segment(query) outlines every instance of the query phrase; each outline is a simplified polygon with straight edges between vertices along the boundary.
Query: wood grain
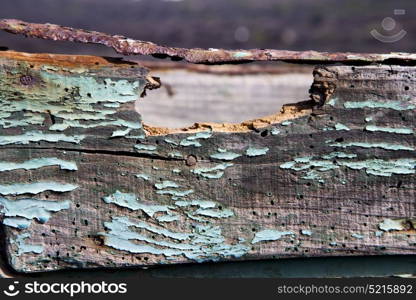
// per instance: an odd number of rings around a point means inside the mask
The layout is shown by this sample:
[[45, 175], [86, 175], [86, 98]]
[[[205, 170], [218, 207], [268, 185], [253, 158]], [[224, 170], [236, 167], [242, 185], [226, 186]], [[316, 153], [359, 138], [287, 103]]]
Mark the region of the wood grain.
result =
[[[147, 70], [139, 65], [109, 62], [98, 58], [39, 56], [2, 52], [0, 56], [0, 198], [5, 252], [10, 266], [21, 273], [72, 268], [115, 267], [271, 258], [356, 255], [415, 254], [415, 171], [415, 68], [400, 66], [337, 66], [315, 69], [311, 100], [284, 108], [281, 115], [243, 125], [206, 125], [158, 134], [155, 130], [147, 131], [134, 107], [134, 102], [152, 82]], [[84, 63], [98, 59], [98, 65]]]

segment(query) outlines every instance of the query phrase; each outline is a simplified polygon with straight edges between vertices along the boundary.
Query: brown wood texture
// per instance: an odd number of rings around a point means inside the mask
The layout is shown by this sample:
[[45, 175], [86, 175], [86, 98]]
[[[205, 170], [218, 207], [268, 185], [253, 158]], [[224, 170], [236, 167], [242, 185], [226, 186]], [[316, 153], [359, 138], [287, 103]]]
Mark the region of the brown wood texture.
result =
[[11, 267], [21, 273], [70, 268], [116, 267], [269, 258], [357, 255], [416, 254], [415, 167], [415, 68], [403, 66], [335, 66], [315, 69], [310, 101], [285, 106], [281, 113], [240, 124], [197, 124], [190, 128], [172, 130], [145, 126], [133, 105], [146, 88], [157, 87], [157, 81], [141, 66], [92, 57], [33, 55], [0, 51], [0, 201], [3, 236], [2, 246]]

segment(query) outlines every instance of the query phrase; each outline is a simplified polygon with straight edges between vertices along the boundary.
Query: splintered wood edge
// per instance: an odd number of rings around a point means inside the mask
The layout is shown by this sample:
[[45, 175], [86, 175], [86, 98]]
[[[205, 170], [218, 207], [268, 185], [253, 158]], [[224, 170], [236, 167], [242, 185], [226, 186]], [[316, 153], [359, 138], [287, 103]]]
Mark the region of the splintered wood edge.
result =
[[[284, 105], [280, 111], [271, 115], [251, 120], [244, 121], [240, 123], [211, 123], [201, 122], [185, 128], [170, 128], [153, 126], [142, 124], [148, 136], [154, 136], [171, 134], [176, 133], [190, 133], [204, 131], [208, 129], [215, 132], [247, 132], [260, 129], [269, 125], [301, 117], [310, 114], [315, 104], [312, 100], [297, 103]], [[12, 59], [29, 63], [35, 70], [46, 64], [53, 66], [77, 68], [94, 70], [105, 66], [109, 67], [116, 66], [120, 68], [143, 67], [143, 63], [127, 61], [121, 59], [84, 55], [72, 55], [39, 53], [28, 53], [12, 51], [0, 51], [0, 58]], [[160, 82], [158, 78], [153, 76], [150, 69], [150, 74], [146, 78], [148, 82], [146, 89], [149, 90], [159, 88], [164, 81]], [[200, 72], [211, 72], [207, 65], [202, 68], [195, 68]], [[244, 67], [238, 65], [238, 72], [244, 72]], [[150, 68], [153, 64], [147, 64]], [[162, 67], [167, 68], [168, 64]], [[255, 72], [259, 72], [257, 67]], [[230, 67], [229, 70], [234, 70]]]

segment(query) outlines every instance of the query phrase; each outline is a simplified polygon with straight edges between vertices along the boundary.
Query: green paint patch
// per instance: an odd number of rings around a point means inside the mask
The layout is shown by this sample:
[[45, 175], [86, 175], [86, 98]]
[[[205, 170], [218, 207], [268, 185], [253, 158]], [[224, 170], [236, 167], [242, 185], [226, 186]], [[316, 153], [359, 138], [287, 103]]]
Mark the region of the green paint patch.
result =
[[406, 110], [411, 110], [416, 108], [416, 106], [402, 101], [388, 101], [384, 102], [380, 101], [374, 101], [368, 100], [366, 101], [358, 101], [356, 102], [348, 101], [344, 103], [344, 107], [348, 109], [352, 109], [373, 108], [381, 108], [397, 110], [401, 111]]
[[413, 134], [414, 132], [412, 128], [406, 128], [388, 127], [383, 127], [372, 125], [367, 125], [365, 128], [365, 130], [375, 132], [379, 131], [380, 132], [392, 133], [403, 134]]
[[195, 174], [196, 174], [209, 179], [217, 179], [222, 177], [226, 168], [233, 166], [233, 164], [231, 163], [225, 163], [223, 164], [217, 165], [213, 167], [209, 168], [197, 168], [190, 171]]
[[336, 123], [335, 126], [335, 130], [344, 130], [348, 131], [351, 129], [346, 126], [340, 123]]
[[[0, 203], [3, 207], [0, 211], [2, 213], [8, 218], [23, 218], [30, 221], [30, 220], [35, 219], [41, 223], [46, 223], [50, 218], [52, 212], [58, 212], [62, 210], [69, 209], [71, 203], [69, 200], [61, 201], [52, 201], [33, 199], [29, 199], [9, 200], [0, 196]], [[18, 222], [18, 220], [16, 219], [12, 222]], [[9, 219], [8, 223], [13, 220]]]
[[266, 147], [262, 148], [255, 148], [251, 147], [246, 150], [246, 155], [250, 157], [265, 155], [269, 150], [270, 149]]
[[69, 192], [74, 190], [79, 187], [76, 185], [56, 182], [47, 182], [25, 183], [21, 183], [5, 185], [0, 185], [0, 195], [12, 195], [33, 194], [38, 194], [46, 191], [61, 192], [59, 193], [65, 192]]
[[19, 256], [26, 253], [33, 253], [38, 254], [42, 253], [44, 249], [42, 245], [35, 245], [26, 243], [25, 240], [29, 238], [31, 234], [27, 233], [23, 233], [19, 235], [18, 235], [14, 241], [13, 241], [17, 246], [17, 256]]
[[251, 243], [253, 244], [266, 241], [274, 241], [279, 240], [283, 237], [286, 236], [290, 236], [294, 237], [295, 235], [293, 232], [289, 231], [280, 231], [271, 229], [267, 229], [255, 233], [255, 237], [253, 239]]
[[50, 158], [37, 158], [26, 161], [21, 163], [11, 162], [0, 161], [0, 172], [21, 169], [29, 170], [34, 169], [38, 169], [43, 167], [52, 166], [58, 165], [61, 169], [66, 170], [76, 171], [77, 167], [76, 163], [60, 159], [53, 157]]
[[121, 207], [124, 207], [134, 211], [137, 210], [141, 210], [147, 214], [148, 216], [153, 217], [154, 214], [158, 212], [170, 212], [169, 207], [165, 205], [155, 205], [142, 203], [136, 195], [131, 193], [123, 193], [117, 190], [116, 192], [111, 195], [103, 197], [103, 202], [110, 204], [115, 204]]
[[28, 144], [31, 142], [38, 142], [42, 141], [55, 143], [58, 142], [65, 142], [78, 144], [82, 140], [85, 138], [85, 135], [81, 135], [69, 136], [62, 134], [54, 134], [44, 133], [40, 131], [30, 131], [24, 133], [20, 135], [0, 136], [0, 145], [17, 144]]
[[329, 145], [333, 147], [337, 147], [346, 148], [351, 147], [372, 148], [380, 148], [388, 150], [401, 150], [412, 151], [416, 150], [413, 147], [399, 144], [395, 144], [378, 142], [371, 143], [363, 142], [339, 142], [337, 143], [332, 143]]
[[235, 159], [236, 158], [240, 157], [242, 155], [232, 152], [230, 152], [226, 151], [226, 152], [218, 150], [220, 152], [215, 154], [210, 155], [211, 158], [222, 160], [230, 161]]

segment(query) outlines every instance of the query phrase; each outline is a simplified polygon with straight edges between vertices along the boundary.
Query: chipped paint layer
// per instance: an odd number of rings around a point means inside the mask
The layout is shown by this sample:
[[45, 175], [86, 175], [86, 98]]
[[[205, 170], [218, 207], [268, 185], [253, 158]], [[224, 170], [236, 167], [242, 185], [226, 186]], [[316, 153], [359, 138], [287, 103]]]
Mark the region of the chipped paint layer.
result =
[[[103, 225], [110, 231], [102, 234], [105, 238], [105, 245], [112, 248], [133, 253], [147, 253], [166, 256], [164, 257], [180, 256], [184, 256], [192, 260], [200, 262], [204, 261], [215, 260], [224, 257], [240, 257], [248, 252], [249, 248], [242, 244], [230, 244], [226, 243], [221, 231], [220, 227], [207, 225], [196, 225], [190, 233], [180, 232], [176, 232], [142, 222], [131, 221], [126, 217], [113, 217], [111, 222], [107, 222]], [[140, 228], [146, 230], [141, 232], [131, 230], [135, 228]]]
[[229, 151], [223, 152], [218, 151], [220, 152], [215, 154], [210, 155], [211, 158], [222, 160], [230, 161], [235, 159], [236, 158], [240, 157], [242, 155], [232, 152], [227, 152]]
[[274, 136], [280, 134], [280, 130], [278, 128], [274, 127], [273, 127], [270, 132], [272, 133], [270, 134]]
[[20, 163], [0, 161], [0, 172], [5, 171], [9, 171], [14, 170], [23, 169], [27, 170], [36, 169], [48, 166], [53, 166], [58, 165], [61, 169], [66, 170], [76, 171], [77, 167], [76, 163], [56, 158], [57, 157], [51, 157], [49, 158], [37, 158], [26, 161]]
[[17, 217], [13, 217], [9, 218], [7, 217], [3, 219], [3, 224], [7, 226], [19, 229], [26, 229], [30, 226], [31, 222], [32, 221], [24, 218]]
[[[4, 207], [0, 211], [2, 213], [7, 217], [13, 218], [17, 217], [22, 218], [29, 220], [35, 219], [40, 222], [43, 223], [47, 222], [50, 218], [52, 212], [58, 212], [62, 210], [69, 209], [71, 203], [69, 200], [63, 201], [52, 201], [33, 199], [29, 199], [9, 200], [0, 196], [0, 205]], [[11, 222], [15, 223], [20, 220], [10, 220], [7, 222]]]
[[17, 144], [28, 144], [31, 142], [38, 142], [42, 141], [55, 143], [58, 142], [64, 142], [73, 143], [77, 144], [85, 138], [85, 135], [68, 136], [64, 134], [56, 134], [44, 133], [40, 131], [30, 131], [20, 135], [0, 136], [0, 145]]
[[140, 178], [145, 180], [148, 181], [150, 180], [150, 176], [146, 174], [140, 173], [142, 174], [135, 174], [136, 179], [137, 178]]
[[301, 230], [301, 234], [303, 235], [310, 236], [312, 235], [312, 231], [308, 230]]
[[180, 201], [176, 201], [175, 204], [176, 205], [180, 207], [196, 206], [199, 207], [204, 208], [202, 209], [213, 208], [217, 206], [217, 204], [216, 203], [212, 201], [202, 200], [196, 200], [186, 201], [182, 200]]
[[374, 125], [367, 125], [365, 128], [365, 130], [375, 132], [375, 131], [391, 133], [402, 134], [413, 134], [414, 132], [412, 128], [400, 128], [386, 127], [382, 127]]
[[402, 219], [397, 219], [397, 220], [386, 218], [388, 219], [384, 219], [382, 222], [378, 224], [379, 229], [383, 231], [389, 232], [390, 231], [397, 231], [404, 230], [405, 228], [405, 224], [404, 224], [406, 220]]
[[271, 229], [267, 229], [255, 233], [255, 237], [253, 239], [251, 243], [253, 244], [265, 241], [275, 241], [280, 239], [285, 236], [295, 236], [294, 232], [288, 231], [280, 231]]
[[153, 145], [141, 144], [136, 144], [138, 145], [134, 145], [134, 147], [136, 150], [143, 151], [152, 151], [150, 152], [157, 150], [157, 146]]
[[204, 63], [211, 64], [215, 63], [219, 64], [224, 63], [254, 61], [279, 61], [323, 64], [328, 63], [365, 64], [383, 63], [390, 64], [392, 60], [398, 63], [412, 63], [416, 58], [415, 54], [401, 53], [378, 54], [372, 53], [334, 53], [311, 51], [294, 51], [267, 49], [237, 50], [228, 50], [211, 48], [207, 49], [191, 49], [161, 46], [147, 41], [136, 40], [118, 35], [112, 35], [95, 31], [89, 31], [67, 27], [60, 26], [55, 24], [39, 24], [26, 22], [14, 19], [2, 19], [0, 22], [0, 29], [16, 34], [23, 34], [26, 36], [54, 40], [98, 44], [113, 48], [118, 53], [124, 55], [152, 55], [156, 57], [171, 57], [180, 58], [192, 63]]
[[112, 203], [118, 205], [118, 206], [127, 208], [131, 210], [141, 210], [147, 214], [148, 216], [153, 217], [154, 214], [158, 212], [170, 212], [169, 207], [164, 205], [159, 205], [145, 204], [138, 201], [140, 201], [136, 195], [131, 193], [123, 193], [117, 190], [114, 194], [107, 196], [103, 197], [103, 201], [108, 204]]
[[385, 160], [379, 159], [355, 160], [351, 160], [358, 156], [355, 154], [350, 154], [342, 152], [332, 152], [332, 153], [316, 158], [311, 156], [307, 157], [302, 157], [296, 158], [292, 161], [287, 162], [280, 165], [280, 169], [290, 169], [296, 171], [302, 171], [306, 174], [301, 178], [311, 180], [317, 180], [320, 182], [324, 182], [323, 176], [325, 172], [343, 167], [347, 167], [354, 170], [365, 170], [367, 174], [378, 176], [390, 176], [394, 174], [404, 175], [415, 174], [416, 172], [416, 159], [407, 159], [409, 158]]
[[331, 143], [330, 146], [337, 147], [346, 148], [351, 147], [372, 148], [380, 148], [388, 150], [401, 150], [412, 151], [416, 150], [413, 147], [399, 144], [384, 143], [380, 143], [374, 142], [375, 143], [359, 142], [340, 142], [338, 143]]
[[214, 209], [199, 209], [193, 214], [198, 215], [200, 215], [213, 218], [227, 218], [233, 216], [234, 216], [234, 212], [232, 210], [228, 209], [220, 209], [222, 210]]
[[24, 183], [20, 184], [0, 185], [0, 194], [5, 195], [10, 195], [33, 194], [37, 194], [45, 191], [64, 192], [69, 192], [74, 190], [79, 187], [76, 185], [64, 183], [54, 182], [37, 182], [35, 183]]
[[334, 127], [336, 131], [337, 130], [344, 130], [348, 131], [351, 129], [345, 125], [340, 123], [336, 123]]
[[404, 102], [396, 101], [385, 101], [385, 102], [373, 100], [370, 100], [366, 101], [360, 101], [356, 102], [348, 101], [344, 103], [344, 107], [348, 109], [352, 109], [373, 108], [381, 108], [397, 110], [401, 111], [406, 110], [411, 110], [416, 108], [416, 106], [415, 105]]
[[194, 193], [194, 190], [191, 189], [182, 191], [168, 189], [168, 190], [163, 189], [165, 190], [160, 190], [156, 191], [157, 194], [166, 195], [170, 195], [178, 198], [183, 197], [184, 197], [193, 193]]
[[246, 150], [246, 155], [250, 157], [265, 155], [269, 150], [270, 149], [266, 147], [262, 148], [257, 148], [251, 147]]
[[179, 186], [179, 185], [172, 181], [171, 181], [166, 180], [161, 183], [157, 183], [154, 185], [156, 189], [161, 190], [161, 189], [170, 188], [178, 188]]
[[18, 235], [14, 241], [17, 246], [17, 256], [19, 256], [26, 253], [32, 253], [39, 254], [43, 252], [43, 246], [41, 245], [36, 245], [28, 244], [24, 241], [30, 237], [29, 233], [24, 233], [19, 235]]
[[223, 163], [225, 164], [220, 164], [210, 168], [197, 168], [190, 171], [193, 173], [209, 179], [216, 179], [221, 178], [224, 174], [224, 170], [229, 167], [233, 166], [233, 164], [231, 163]]
[[362, 239], [365, 237], [363, 235], [354, 233], [350, 235], [352, 236], [351, 237], [355, 238], [356, 239]]

